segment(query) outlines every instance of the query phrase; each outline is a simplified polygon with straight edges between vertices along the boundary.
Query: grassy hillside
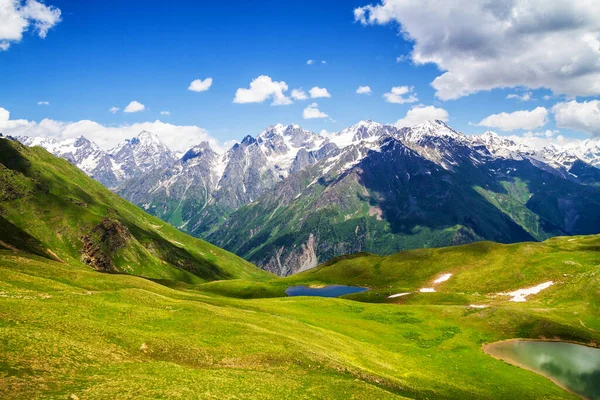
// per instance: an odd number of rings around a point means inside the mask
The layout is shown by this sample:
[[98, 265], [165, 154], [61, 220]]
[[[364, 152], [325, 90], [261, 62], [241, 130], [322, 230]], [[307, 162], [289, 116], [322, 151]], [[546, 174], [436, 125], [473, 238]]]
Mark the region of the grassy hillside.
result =
[[[406, 251], [387, 256], [381, 256], [365, 253], [339, 257], [308, 271], [288, 277], [255, 283], [242, 280], [218, 281], [202, 285], [202, 289], [228, 296], [248, 298], [285, 296], [284, 290], [290, 285], [311, 285], [342, 284], [370, 287], [369, 292], [347, 296], [351, 298], [372, 302], [404, 303], [436, 300], [451, 304], [467, 305], [477, 302], [484, 304], [504, 303], [508, 298], [495, 296], [500, 292], [509, 292], [522, 288], [534, 286], [547, 281], [555, 281], [555, 285], [540, 294], [538, 298], [559, 292], [564, 297], [567, 290], [570, 299], [596, 307], [600, 298], [600, 290], [596, 276], [600, 271], [600, 235], [571, 237], [555, 237], [540, 243], [529, 242], [506, 245], [490, 242], [480, 242], [458, 246]], [[433, 284], [434, 279], [444, 274], [452, 274], [451, 280], [438, 284]], [[388, 295], [408, 292], [412, 294], [400, 298], [388, 299]], [[436, 293], [419, 293], [420, 288], [435, 287]]]
[[[37, 148], [25, 149], [16, 142], [0, 141], [0, 399], [141, 399], [145, 398], [204, 399], [350, 399], [577, 399], [542, 376], [489, 357], [482, 350], [482, 344], [513, 338], [555, 338], [600, 346], [600, 236], [556, 238], [540, 243], [501, 245], [485, 242], [447, 248], [410, 251], [383, 257], [363, 253], [335, 259], [313, 270], [286, 278], [277, 278], [216, 247], [183, 234], [115, 196], [64, 162]], [[288, 285], [321, 285], [331, 283], [367, 286], [373, 290], [341, 299], [282, 297]], [[510, 302], [508, 296], [498, 294], [551, 281], [555, 284], [521, 303]], [[436, 293], [418, 293], [421, 287], [435, 287]], [[453, 274], [446, 282], [434, 283], [443, 274]], [[411, 294], [390, 299], [388, 295], [402, 292]]]
[[[541, 376], [492, 358], [481, 351], [481, 344], [514, 337], [559, 337], [589, 343], [600, 343], [600, 323], [595, 305], [563, 295], [560, 291], [526, 303], [499, 303], [487, 309], [474, 309], [433, 297], [409, 304], [375, 304], [339, 299], [309, 298], [285, 298], [242, 300], [202, 293], [192, 289], [176, 290], [137, 277], [114, 274], [102, 274], [80, 265], [73, 266], [36, 256], [0, 251], [0, 391], [0, 397], [7, 399], [66, 398], [73, 394], [82, 399], [176, 398], [181, 399], [216, 398], [331, 398], [530, 399], [577, 399]], [[585, 284], [598, 288], [598, 277], [588, 277]]]
[[182, 233], [160, 220], [147, 214], [137, 207], [123, 200], [64, 160], [56, 158], [42, 148], [28, 148], [15, 141], [0, 139], [0, 248], [18, 250], [74, 265], [86, 263], [97, 269], [143, 276], [147, 278], [173, 280], [197, 283], [209, 280], [238, 278], [251, 279], [263, 279], [269, 275], [242, 259], [221, 249]]

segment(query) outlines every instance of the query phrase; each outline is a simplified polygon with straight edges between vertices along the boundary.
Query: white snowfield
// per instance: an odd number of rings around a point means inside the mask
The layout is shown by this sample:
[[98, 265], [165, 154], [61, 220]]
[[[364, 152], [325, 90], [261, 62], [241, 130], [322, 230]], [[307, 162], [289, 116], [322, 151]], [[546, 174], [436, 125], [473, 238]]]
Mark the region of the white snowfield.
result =
[[401, 297], [411, 294], [408, 292], [404, 293], [402, 293], [394, 294], [387, 297], [389, 298], [394, 298]]
[[446, 281], [454, 274], [448, 273], [442, 275], [433, 282], [436, 284], [441, 283]]
[[553, 285], [553, 281], [549, 281], [533, 287], [521, 289], [512, 292], [504, 293], [498, 293], [501, 295], [511, 296], [511, 299], [508, 301], [519, 302], [525, 302], [528, 295], [537, 294], [543, 290], [548, 288]]
[[419, 292], [424, 293], [430, 293], [435, 292], [435, 289], [433, 288], [421, 288], [419, 291]]
[[468, 306], [471, 308], [475, 308], [480, 309], [487, 308], [490, 306], [488, 305], [478, 305], [472, 304]]

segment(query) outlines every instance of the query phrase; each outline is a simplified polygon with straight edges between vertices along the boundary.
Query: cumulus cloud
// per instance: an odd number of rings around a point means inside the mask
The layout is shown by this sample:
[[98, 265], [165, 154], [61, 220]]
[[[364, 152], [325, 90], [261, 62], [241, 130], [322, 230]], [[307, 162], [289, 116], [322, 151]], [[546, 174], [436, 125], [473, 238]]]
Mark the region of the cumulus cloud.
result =
[[532, 100], [532, 92], [527, 92], [522, 94], [514, 93], [510, 94], [505, 97], [508, 99], [515, 99], [521, 101], [528, 101]]
[[583, 102], [574, 101], [558, 103], [551, 108], [553, 112], [557, 127], [570, 129], [585, 132], [596, 136], [600, 136], [600, 101], [594, 100]]
[[395, 124], [398, 128], [402, 128], [406, 126], [413, 126], [421, 124], [428, 121], [435, 120], [439, 120], [444, 122], [448, 122], [448, 112], [442, 108], [438, 108], [433, 106], [425, 106], [421, 104], [412, 108], [407, 112], [405, 117], [398, 120]]
[[39, 101], [38, 100], [37, 105], [48, 105], [51, 104], [47, 101]]
[[315, 60], [310, 59], [306, 61], [306, 64], [309, 65], [313, 65], [315, 62]]
[[329, 92], [328, 92], [326, 88], [322, 88], [315, 86], [309, 90], [310, 97], [313, 98], [330, 98], [331, 96]]
[[134, 137], [144, 130], [155, 133], [161, 140], [174, 150], [179, 151], [184, 151], [203, 141], [208, 141], [215, 150], [223, 151], [223, 146], [204, 129], [197, 126], [174, 125], [157, 120], [153, 122], [145, 122], [115, 126], [106, 126], [90, 120], [83, 120], [75, 122], [66, 122], [47, 119], [38, 122], [21, 119], [14, 120], [10, 119], [10, 113], [5, 109], [0, 107], [0, 132], [8, 135], [19, 136], [46, 137], [61, 140], [83, 136], [93, 141], [106, 150], [112, 148], [125, 139]]
[[372, 92], [370, 87], [368, 86], [359, 86], [356, 91], [357, 94], [366, 94], [370, 95]]
[[296, 100], [304, 100], [308, 99], [308, 97], [306, 93], [301, 89], [292, 89], [291, 93], [291, 97]]
[[27, 0], [25, 4], [20, 0], [0, 0], [0, 51], [6, 51], [12, 43], [16, 43], [22, 40], [23, 33], [32, 27], [40, 38], [45, 38], [49, 30], [61, 21], [61, 10], [53, 6], [48, 6], [35, 0]]
[[315, 103], [312, 103], [303, 110], [303, 118], [306, 119], [310, 119], [327, 118], [328, 116], [326, 113], [322, 112], [317, 108], [319, 104]]
[[487, 117], [480, 121], [477, 125], [496, 128], [506, 131], [516, 130], [518, 129], [531, 130], [543, 127], [548, 121], [548, 110], [543, 107], [538, 107], [531, 111], [525, 110], [516, 111], [511, 113], [503, 112], [498, 114], [494, 114]]
[[134, 100], [135, 101], [132, 101], [127, 105], [123, 111], [123, 112], [127, 113], [131, 113], [140, 112], [145, 110], [145, 105], [139, 102]]
[[283, 81], [273, 81], [271, 77], [264, 75], [262, 75], [252, 80], [249, 88], [238, 88], [235, 95], [234, 103], [261, 103], [270, 98], [273, 99], [272, 105], [288, 105], [292, 103], [291, 99], [284, 94], [288, 89], [288, 85]]
[[162, 111], [161, 110], [160, 115], [164, 115], [167, 116], [171, 115], [171, 112], [169, 111]]
[[121, 109], [115, 106], [114, 106], [110, 108], [109, 111], [110, 112], [114, 114], [118, 112]]
[[426, 106], [420, 105], [409, 110], [404, 118], [398, 120], [395, 124], [398, 128], [415, 126], [431, 120], [439, 120], [445, 122], [447, 122], [449, 118], [449, 114], [445, 109], [441, 108], [437, 108], [433, 106]]
[[[392, 103], [400, 104], [409, 103], [413, 103], [418, 101], [418, 97], [414, 91], [414, 87], [402, 86], [392, 87], [391, 91], [383, 95], [387, 102]], [[409, 95], [405, 98], [404, 95]]]
[[552, 131], [548, 130], [546, 131], [534, 132], [530, 131], [525, 133], [522, 135], [509, 135], [508, 138], [518, 143], [522, 143], [539, 150], [551, 145], [563, 146], [567, 148], [580, 145], [582, 141], [578, 139], [563, 136], [557, 131]]
[[524, 133], [522, 137], [531, 138], [537, 137], [540, 138], [547, 138], [558, 137], [559, 135], [559, 131], [557, 130], [548, 130], [550, 129], [543, 131], [529, 131]]
[[376, 4], [354, 9], [355, 20], [363, 24], [378, 24], [399, 23], [402, 36], [414, 44], [410, 56], [413, 63], [417, 65], [433, 63], [443, 72], [432, 82], [437, 97], [443, 100], [455, 99], [480, 91], [503, 87], [547, 88], [558, 94], [573, 96], [594, 96], [600, 94], [600, 2], [593, 0], [511, 0], [503, 1], [481, 0], [455, 0], [450, 7], [446, 0], [382, 0]]
[[188, 90], [196, 92], [203, 92], [208, 90], [211, 86], [213, 82], [213, 78], [209, 77], [203, 80], [201, 79], [197, 79], [191, 82], [188, 88]]

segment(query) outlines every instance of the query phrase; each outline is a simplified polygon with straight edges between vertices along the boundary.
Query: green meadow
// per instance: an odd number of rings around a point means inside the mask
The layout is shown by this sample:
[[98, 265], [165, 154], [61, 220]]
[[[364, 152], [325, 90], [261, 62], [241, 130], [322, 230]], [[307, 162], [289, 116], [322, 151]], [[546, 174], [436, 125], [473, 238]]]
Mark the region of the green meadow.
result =
[[[311, 399], [578, 399], [544, 377], [488, 356], [481, 350], [484, 344], [512, 338], [559, 339], [598, 347], [600, 343], [600, 236], [558, 237], [543, 242], [502, 245], [486, 242], [446, 248], [415, 250], [384, 257], [368, 254], [340, 257], [301, 274], [279, 279], [229, 253], [182, 233], [114, 195], [64, 161], [56, 159], [40, 148], [27, 149], [14, 142], [0, 139], [0, 399], [129, 399], [152, 398], [195, 399]], [[330, 284], [366, 286], [372, 290], [339, 298], [286, 297], [285, 290], [292, 285], [322, 286]], [[84, 262], [82, 237], [87, 237], [111, 268], [103, 272]], [[551, 281], [553, 285], [517, 303], [504, 293]], [[98, 228], [108, 217], [114, 229], [104, 230]], [[446, 281], [435, 283], [443, 274], [452, 274]], [[420, 293], [421, 288], [433, 288], [435, 292]]]

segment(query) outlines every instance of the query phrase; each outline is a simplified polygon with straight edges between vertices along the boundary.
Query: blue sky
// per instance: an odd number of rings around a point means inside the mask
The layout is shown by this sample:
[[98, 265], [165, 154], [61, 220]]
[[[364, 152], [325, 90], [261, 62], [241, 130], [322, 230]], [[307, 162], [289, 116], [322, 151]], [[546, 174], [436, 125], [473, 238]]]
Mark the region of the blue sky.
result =
[[[456, 60], [416, 65], [410, 58], [415, 43], [427, 44], [426, 32], [410, 31], [412, 41], [399, 33], [399, 27], [416, 21], [404, 21], [407, 12], [383, 19], [375, 17], [377, 9], [365, 9], [367, 19], [356, 19], [355, 10], [369, 5], [369, 1], [239, 1], [217, 2], [193, 1], [147, 1], [95, 2], [64, 0], [46, 0], [45, 5], [60, 9], [60, 21], [50, 28], [45, 38], [40, 38], [33, 26], [23, 32], [22, 41], [8, 41], [10, 48], [0, 52], [0, 107], [10, 111], [10, 119], [70, 121], [90, 120], [106, 126], [118, 126], [160, 119], [173, 125], [194, 125], [205, 129], [221, 142], [260, 132], [267, 124], [295, 122], [312, 131], [338, 131], [364, 118], [392, 124], [403, 118], [412, 107], [429, 106], [447, 110], [448, 124], [466, 133], [484, 132], [488, 127], [475, 125], [490, 115], [533, 110], [541, 106], [548, 111], [545, 124], [531, 129], [530, 123], [516, 124], [501, 122], [489, 128], [506, 134], [519, 135], [529, 131], [541, 132], [558, 130], [565, 137], [585, 138], [598, 133], [595, 129], [581, 130], [587, 121], [572, 121], [573, 116], [559, 129], [550, 110], [558, 102], [576, 101], [578, 105], [597, 100], [596, 92], [581, 92], [581, 97], [551, 78], [541, 79], [529, 88], [519, 83], [507, 88], [503, 81], [490, 90], [475, 81], [468, 84], [474, 93], [452, 99], [440, 98], [431, 83], [446, 70], [459, 67]], [[288, 98], [292, 89], [301, 87], [306, 93], [314, 86], [326, 88], [331, 97], [292, 101], [289, 105], [273, 106], [271, 98], [259, 103], [238, 104], [233, 101], [238, 88], [248, 88], [251, 81], [262, 75], [287, 84], [288, 90], [283, 92]], [[419, 101], [401, 104], [387, 102], [383, 95], [395, 87], [410, 87]], [[187, 90], [192, 80], [209, 78], [214, 81], [209, 89], [201, 93]], [[303, 110], [314, 102], [328, 118], [303, 119]], [[145, 110], [134, 113], [123, 113], [123, 109], [133, 100], [145, 104]], [[360, 85], [368, 85], [373, 92], [369, 95], [354, 93]], [[522, 96], [529, 93], [533, 100], [506, 99], [511, 94]], [[446, 50], [441, 47], [429, 56], [443, 58]], [[25, 6], [25, 0], [0, 0]], [[120, 108], [120, 112], [110, 113], [111, 106]], [[374, 5], [384, 11], [386, 6], [380, 3]], [[399, 10], [406, 1], [397, 0]], [[169, 111], [171, 115], [161, 115], [161, 111]], [[308, 66], [308, 59], [317, 61]], [[44, 100], [49, 105], [37, 105]], [[511, 82], [520, 82], [509, 76]]]

